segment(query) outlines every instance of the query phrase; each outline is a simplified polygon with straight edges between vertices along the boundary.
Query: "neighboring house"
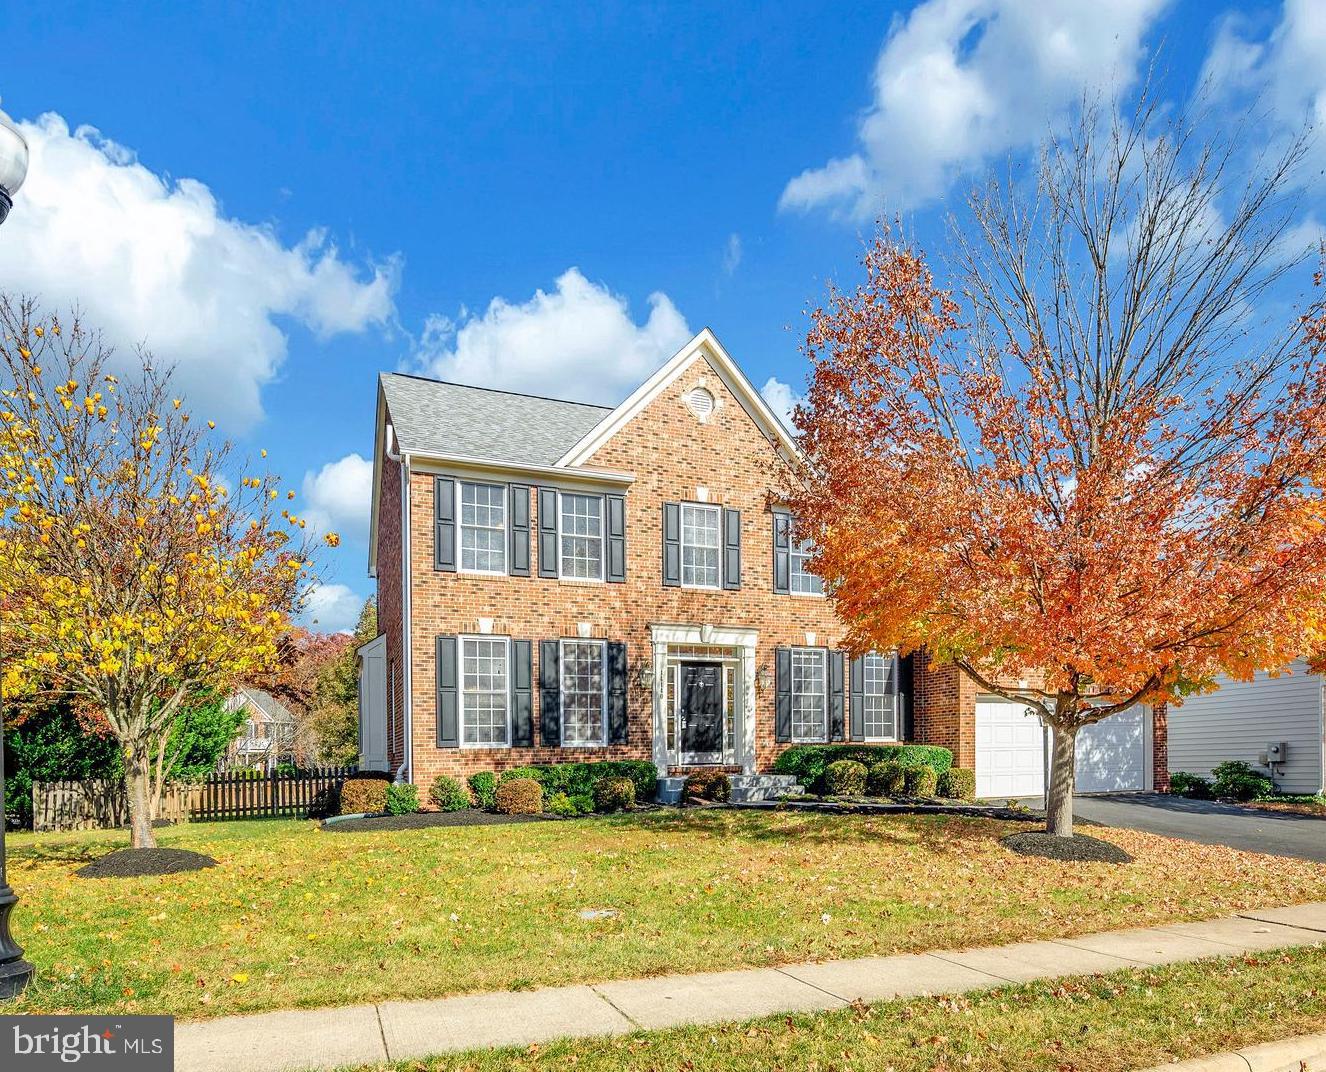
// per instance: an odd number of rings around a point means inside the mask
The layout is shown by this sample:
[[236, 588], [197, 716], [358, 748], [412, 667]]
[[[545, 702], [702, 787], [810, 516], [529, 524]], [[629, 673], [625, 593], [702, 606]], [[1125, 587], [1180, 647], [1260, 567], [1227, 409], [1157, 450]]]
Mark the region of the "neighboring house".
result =
[[[954, 668], [931, 670], [922, 657], [885, 652], [851, 660], [839, 650], [844, 636], [776, 490], [797, 449], [787, 430], [707, 328], [615, 408], [596, 406], [391, 374], [379, 376], [369, 572], [377, 579], [379, 637], [361, 648], [361, 763], [428, 787], [434, 777], [541, 762], [615, 758], [652, 759], [663, 776], [715, 764], [749, 777], [768, 772], [780, 752], [792, 743], [917, 741], [948, 746], [990, 796], [1040, 793], [1044, 783], [1044, 733], [1019, 705], [984, 697]], [[1090, 786], [1138, 790], [1152, 786], [1152, 720], [1139, 710], [1083, 744]]]
[[225, 705], [227, 710], [242, 709], [246, 717], [221, 761], [226, 769], [255, 768], [272, 769], [277, 764], [291, 759], [296, 733], [296, 720], [287, 708], [265, 691], [245, 686], [238, 689], [228, 698]]
[[1274, 676], [1259, 671], [1250, 683], [1221, 679], [1220, 687], [1212, 693], [1191, 697], [1169, 713], [1169, 770], [1189, 772], [1209, 777], [1214, 766], [1227, 760], [1243, 760], [1271, 775], [1280, 790], [1291, 793], [1322, 793], [1324, 785], [1323, 677], [1308, 671], [1306, 663], [1300, 660], [1291, 665], [1290, 672]]

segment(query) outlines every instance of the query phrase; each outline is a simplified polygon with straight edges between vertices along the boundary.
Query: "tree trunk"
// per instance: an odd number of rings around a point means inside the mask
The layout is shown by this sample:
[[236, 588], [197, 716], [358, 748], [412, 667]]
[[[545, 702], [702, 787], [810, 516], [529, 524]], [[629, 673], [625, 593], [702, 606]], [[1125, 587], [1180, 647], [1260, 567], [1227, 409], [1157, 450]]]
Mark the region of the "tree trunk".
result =
[[1073, 799], [1075, 783], [1075, 744], [1077, 729], [1075, 725], [1067, 727], [1051, 724], [1052, 740], [1050, 781], [1047, 793], [1046, 808], [1046, 825], [1048, 833], [1067, 838], [1073, 837]]
[[151, 758], [144, 749], [125, 749], [126, 784], [131, 834], [131, 844], [133, 848], [153, 848], [157, 846], [152, 824]]

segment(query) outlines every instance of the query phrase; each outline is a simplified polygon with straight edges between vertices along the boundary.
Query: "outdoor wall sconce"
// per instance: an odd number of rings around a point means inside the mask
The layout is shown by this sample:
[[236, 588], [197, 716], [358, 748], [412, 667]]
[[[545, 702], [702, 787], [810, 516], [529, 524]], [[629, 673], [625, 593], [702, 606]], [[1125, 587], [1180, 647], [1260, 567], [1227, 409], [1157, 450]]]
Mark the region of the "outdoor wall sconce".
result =
[[701, 626], [700, 631], [700, 635], [702, 643], [707, 645], [713, 642], [714, 629], [712, 625], [706, 624]]
[[640, 688], [644, 690], [652, 690], [655, 676], [652, 665], [647, 662], [643, 662], [639, 667], [637, 675], [637, 681]]
[[772, 685], [772, 676], [768, 666], [764, 665], [758, 668], [755, 677], [755, 683], [758, 690], [765, 693]]

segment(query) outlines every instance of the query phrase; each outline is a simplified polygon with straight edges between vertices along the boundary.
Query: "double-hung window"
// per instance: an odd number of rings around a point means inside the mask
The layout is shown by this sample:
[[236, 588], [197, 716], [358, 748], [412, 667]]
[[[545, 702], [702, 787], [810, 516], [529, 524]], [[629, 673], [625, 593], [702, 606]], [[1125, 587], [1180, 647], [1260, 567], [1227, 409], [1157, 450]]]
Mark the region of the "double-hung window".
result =
[[814, 546], [811, 540], [794, 541], [789, 542], [789, 590], [792, 594], [813, 595], [823, 595], [823, 585], [821, 579], [808, 569], [808, 563], [814, 552]]
[[868, 740], [898, 740], [897, 725], [897, 695], [892, 678], [894, 661], [891, 657], [869, 654], [862, 658], [863, 695], [862, 693], [864, 737]]
[[560, 663], [560, 679], [562, 746], [603, 746], [606, 742], [606, 642], [599, 640], [566, 639], [561, 642]]
[[791, 734], [794, 742], [822, 742], [827, 740], [827, 683], [826, 650], [817, 648], [792, 648], [791, 653], [791, 680], [790, 684], [792, 715]]
[[461, 674], [460, 703], [461, 745], [473, 747], [503, 747], [510, 745], [509, 670], [510, 663], [507, 637], [460, 637]]
[[602, 496], [562, 492], [559, 496], [559, 548], [560, 574], [562, 578], [582, 580], [602, 580], [604, 553], [604, 501]]
[[507, 485], [457, 482], [457, 493], [460, 536], [460, 569], [465, 572], [496, 574], [505, 574], [507, 570]]
[[719, 588], [721, 584], [721, 510], [719, 506], [683, 503], [681, 507], [681, 582], [684, 587]]

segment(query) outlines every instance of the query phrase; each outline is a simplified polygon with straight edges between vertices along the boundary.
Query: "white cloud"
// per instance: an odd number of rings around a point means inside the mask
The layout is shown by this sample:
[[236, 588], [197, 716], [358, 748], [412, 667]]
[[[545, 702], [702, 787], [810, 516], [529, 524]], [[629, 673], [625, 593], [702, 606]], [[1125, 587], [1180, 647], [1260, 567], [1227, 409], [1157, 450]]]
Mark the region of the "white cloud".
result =
[[789, 430], [796, 431], [792, 415], [795, 406], [804, 402], [804, 396], [794, 392], [791, 386], [771, 376], [761, 388], [760, 392], [765, 401], [783, 421]]
[[723, 275], [730, 277], [734, 274], [742, 261], [743, 253], [743, 247], [740, 235], [736, 233], [730, 234], [724, 249], [723, 264]]
[[1122, 87], [1133, 81], [1144, 52], [1143, 36], [1169, 0], [1036, 0], [925, 0], [904, 17], [895, 18], [873, 71], [873, 102], [857, 122], [858, 151], [806, 171], [787, 183], [779, 203], [784, 210], [826, 208], [837, 216], [860, 219], [917, 206], [942, 195], [958, 175], [980, 167], [998, 155], [1034, 144], [1067, 115], [1084, 92]]
[[334, 530], [344, 538], [363, 543], [367, 539], [371, 501], [373, 464], [356, 453], [351, 453], [335, 461], [326, 463], [317, 472], [307, 471], [303, 481], [303, 516], [316, 536]]
[[316, 584], [308, 594], [304, 611], [300, 616], [301, 624], [315, 631], [325, 633], [354, 632], [365, 600], [347, 586], [339, 583]]
[[552, 291], [539, 290], [522, 304], [495, 297], [480, 316], [461, 311], [459, 324], [440, 316], [430, 317], [418, 346], [418, 365], [430, 374], [451, 381], [606, 403], [616, 403], [692, 336], [685, 320], [667, 295], [657, 291], [649, 296], [649, 314], [643, 323], [637, 325], [624, 298], [589, 280], [574, 266], [559, 276]]
[[323, 231], [312, 231], [294, 246], [285, 246], [270, 228], [226, 217], [211, 190], [200, 181], [159, 175], [138, 163], [132, 151], [105, 139], [92, 127], [80, 127], [71, 133], [65, 119], [50, 113], [20, 125], [31, 149], [30, 171], [0, 240], [0, 289], [38, 297], [49, 311], [78, 305], [87, 324], [102, 329], [125, 361], [136, 344], [145, 342], [159, 362], [177, 366], [177, 381], [199, 414], [225, 421], [232, 432], [242, 430], [262, 416], [261, 388], [273, 378], [287, 353], [285, 319], [301, 324], [321, 338], [387, 324], [393, 316], [397, 266], [394, 261], [362, 269], [345, 261]]

